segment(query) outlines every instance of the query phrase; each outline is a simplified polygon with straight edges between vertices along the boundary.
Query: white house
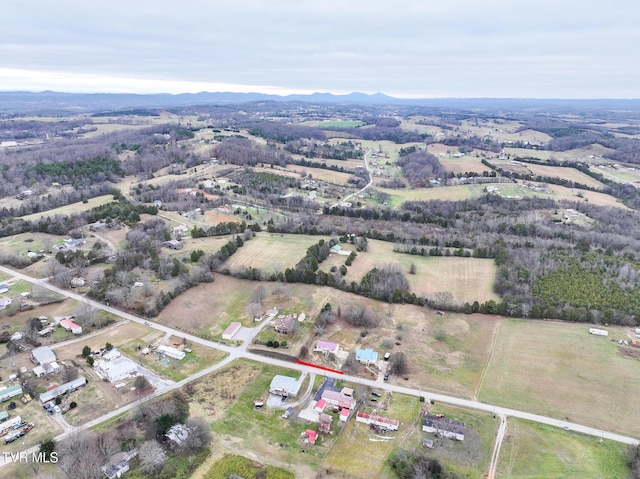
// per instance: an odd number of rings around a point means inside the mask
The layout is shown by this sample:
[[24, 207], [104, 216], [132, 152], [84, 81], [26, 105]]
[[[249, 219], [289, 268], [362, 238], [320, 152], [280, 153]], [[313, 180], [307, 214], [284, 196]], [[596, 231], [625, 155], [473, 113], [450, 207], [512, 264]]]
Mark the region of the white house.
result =
[[44, 393], [40, 394], [40, 399], [43, 404], [62, 395], [66, 393], [74, 391], [86, 385], [86, 377], [80, 376], [74, 380], [52, 389]]
[[170, 357], [177, 360], [182, 360], [185, 356], [185, 352], [181, 351], [176, 348], [169, 346], [161, 345], [156, 348], [156, 352], [163, 355]]
[[97, 372], [107, 379], [108, 381], [113, 383], [129, 378], [134, 377], [138, 375], [138, 367], [136, 363], [125, 357], [121, 357], [111, 361], [100, 361], [96, 368]]
[[315, 347], [314, 351], [318, 352], [327, 353], [325, 354], [331, 353], [335, 354], [339, 352], [340, 348], [338, 343], [322, 340], [318, 340]]
[[36, 364], [42, 365], [50, 363], [55, 361], [56, 357], [54, 353], [50, 348], [46, 346], [42, 346], [37, 348], [32, 351], [31, 357], [32, 361]]
[[59, 324], [66, 330], [71, 332], [76, 335], [82, 334], [82, 327], [69, 319], [62, 319]]
[[298, 379], [291, 377], [280, 375], [276, 375], [272, 380], [269, 390], [270, 393], [287, 397], [288, 396], [296, 397], [300, 389], [302, 382]]

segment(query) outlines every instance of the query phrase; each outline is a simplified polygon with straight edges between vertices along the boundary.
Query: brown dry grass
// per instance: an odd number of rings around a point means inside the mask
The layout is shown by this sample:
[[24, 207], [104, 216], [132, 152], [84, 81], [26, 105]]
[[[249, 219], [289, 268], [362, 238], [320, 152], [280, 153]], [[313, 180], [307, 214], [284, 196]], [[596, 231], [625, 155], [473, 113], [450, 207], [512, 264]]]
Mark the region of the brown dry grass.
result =
[[279, 271], [283, 273], [286, 268], [293, 267], [305, 254], [307, 249], [313, 244], [318, 242], [322, 237], [305, 235], [288, 235], [264, 232], [260, 232], [248, 242], [226, 261], [225, 266], [232, 270], [239, 267], [252, 267], [257, 268], [268, 274]]
[[[347, 282], [354, 281], [359, 282], [366, 273], [375, 267], [386, 263], [399, 265], [404, 272], [410, 284], [411, 291], [422, 296], [430, 296], [439, 292], [451, 292], [457, 301], [468, 302], [478, 301], [482, 302], [492, 299], [497, 300], [498, 296], [492, 291], [496, 270], [493, 260], [486, 259], [455, 257], [428, 257], [398, 253], [394, 252], [392, 243], [369, 239], [369, 250], [358, 254], [345, 276]], [[335, 255], [322, 263], [321, 268], [328, 272], [331, 266], [341, 266], [347, 257]], [[416, 274], [412, 275], [408, 273], [411, 264], [416, 265]], [[345, 250], [350, 251], [350, 246], [346, 245]]]
[[[588, 326], [579, 324], [520, 320], [505, 320], [499, 329], [495, 347], [479, 397], [483, 401], [554, 417], [608, 430], [636, 436], [640, 433], [640, 427], [637, 422], [624, 418], [636, 418], [640, 412], [640, 403], [636, 400], [640, 393], [640, 383], [631, 379], [640, 376], [640, 361], [619, 355], [617, 343], [605, 338], [588, 334]], [[627, 338], [628, 331], [622, 328], [608, 327], [610, 338]]]

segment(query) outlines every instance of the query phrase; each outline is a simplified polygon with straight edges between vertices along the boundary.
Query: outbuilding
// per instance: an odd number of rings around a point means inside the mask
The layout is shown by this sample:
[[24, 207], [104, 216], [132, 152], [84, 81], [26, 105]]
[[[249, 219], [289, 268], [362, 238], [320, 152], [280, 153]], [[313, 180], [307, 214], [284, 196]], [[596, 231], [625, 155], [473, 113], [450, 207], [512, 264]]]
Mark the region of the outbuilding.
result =
[[186, 353], [174, 347], [163, 345], [161, 345], [156, 348], [156, 350], [159, 354], [167, 356], [177, 360], [181, 360], [185, 358]]
[[232, 322], [226, 329], [222, 334], [222, 338], [227, 340], [231, 340], [234, 336], [240, 329], [241, 327], [241, 323], [239, 322]]

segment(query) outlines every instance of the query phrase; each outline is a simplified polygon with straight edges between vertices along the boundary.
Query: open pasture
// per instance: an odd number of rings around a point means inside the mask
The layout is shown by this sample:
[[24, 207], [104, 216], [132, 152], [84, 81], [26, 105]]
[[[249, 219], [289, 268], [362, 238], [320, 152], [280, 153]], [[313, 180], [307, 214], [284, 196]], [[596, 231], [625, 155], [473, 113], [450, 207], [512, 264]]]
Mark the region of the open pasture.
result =
[[574, 168], [568, 167], [542, 165], [505, 160], [491, 160], [495, 166], [507, 171], [518, 174], [525, 175], [529, 174], [552, 178], [558, 178], [585, 185], [592, 188], [599, 189], [603, 189], [604, 185], [588, 175]]
[[57, 215], [69, 215], [83, 212], [95, 207], [100, 206], [113, 201], [113, 195], [104, 195], [88, 199], [86, 203], [82, 202], [77, 202], [64, 206], [19, 217], [22, 219], [29, 221], [36, 221], [42, 217], [47, 217]]
[[533, 174], [542, 176], [555, 177], [572, 181], [573, 182], [583, 184], [589, 187], [597, 189], [602, 189], [605, 187], [601, 182], [578, 170], [573, 168], [528, 164], [526, 165]]
[[318, 242], [322, 237], [305, 235], [292, 235], [261, 232], [248, 241], [233, 255], [229, 258], [224, 266], [230, 269], [245, 267], [251, 267], [259, 269], [268, 274], [279, 271], [284, 272], [285, 268], [293, 267], [305, 254], [307, 249], [313, 244]]
[[[404, 272], [409, 282], [411, 291], [417, 295], [430, 297], [439, 292], [448, 292], [452, 294], [455, 301], [463, 303], [477, 301], [482, 302], [492, 299], [499, 299], [496, 294], [492, 292], [496, 271], [496, 267], [493, 259], [469, 258], [450, 256], [425, 256], [404, 254], [393, 251], [393, 243], [375, 240], [369, 240], [369, 250], [365, 252], [360, 252], [349, 268], [345, 280], [359, 282], [366, 273], [375, 267], [384, 264], [397, 264]], [[417, 274], [408, 274], [411, 264], [415, 265]], [[343, 256], [338, 256], [338, 260], [330, 259], [337, 262]], [[345, 250], [351, 250], [347, 244]]]
[[640, 426], [634, 419], [640, 412], [640, 403], [636, 400], [640, 392], [640, 382], [631, 379], [640, 375], [640, 361], [619, 355], [617, 343], [608, 339], [613, 338], [627, 338], [628, 329], [608, 327], [609, 337], [595, 336], [588, 333], [589, 325], [568, 323], [525, 320], [506, 320], [501, 323], [495, 345], [479, 395], [481, 401], [511, 407], [607, 430], [635, 436], [640, 435]]
[[629, 476], [626, 464], [626, 445], [610, 441], [599, 442], [597, 438], [564, 431], [554, 427], [509, 417], [507, 424], [507, 434], [502, 445], [497, 470], [497, 477], [516, 479], [527, 479], [538, 477], [547, 479], [586, 478], [616, 479]]
[[488, 185], [480, 184], [475, 185], [464, 185], [441, 187], [409, 189], [395, 189], [376, 187], [376, 189], [389, 194], [391, 198], [388, 202], [389, 207], [397, 207], [406, 201], [418, 201], [443, 200], [460, 201], [485, 194], [485, 187]]
[[[287, 165], [287, 170], [297, 174], [296, 175], [300, 177], [304, 171], [309, 179], [315, 179], [346, 186], [348, 178], [352, 175], [351, 174], [328, 169], [307, 167], [303, 167], [296, 165], [291, 165]], [[279, 170], [273, 171], [273, 173], [279, 174]]]

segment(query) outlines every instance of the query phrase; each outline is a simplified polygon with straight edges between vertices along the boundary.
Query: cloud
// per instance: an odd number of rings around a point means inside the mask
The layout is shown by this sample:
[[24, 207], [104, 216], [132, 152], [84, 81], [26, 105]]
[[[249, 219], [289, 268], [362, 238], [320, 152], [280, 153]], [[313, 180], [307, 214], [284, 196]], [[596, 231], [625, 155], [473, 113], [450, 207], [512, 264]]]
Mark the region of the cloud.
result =
[[[640, 3], [629, 0], [606, 2], [564, 0], [528, 2], [500, 0], [453, 0], [446, 2], [357, 0], [341, 1], [242, 0], [231, 2], [186, 0], [182, 2], [113, 0], [104, 4], [63, 0], [43, 4], [35, 0], [25, 0], [8, 4], [0, 21], [4, 41], [0, 46], [5, 71], [28, 72], [47, 88], [71, 89], [89, 78], [97, 88], [169, 88], [219, 85], [236, 88], [278, 88], [282, 91], [356, 91], [443, 96], [480, 96], [575, 97], [575, 92], [592, 97], [639, 97], [637, 83], [640, 55], [634, 45], [640, 44], [640, 30], [633, 24], [640, 13]], [[0, 74], [0, 89], [11, 89], [11, 75]]]

